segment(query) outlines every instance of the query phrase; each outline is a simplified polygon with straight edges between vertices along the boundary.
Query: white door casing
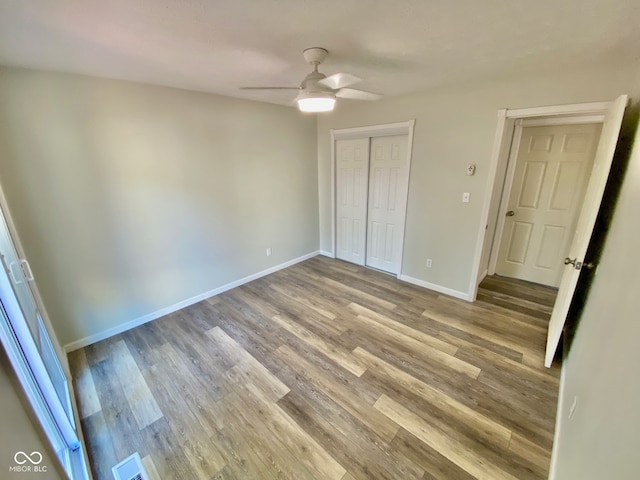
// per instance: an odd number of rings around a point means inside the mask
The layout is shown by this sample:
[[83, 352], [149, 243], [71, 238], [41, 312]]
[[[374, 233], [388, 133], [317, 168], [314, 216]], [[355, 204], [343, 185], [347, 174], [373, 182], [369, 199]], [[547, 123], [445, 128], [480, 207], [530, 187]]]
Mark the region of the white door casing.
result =
[[568, 258], [574, 262], [565, 266], [549, 324], [545, 358], [545, 366], [550, 367], [552, 363], [564, 326], [574, 293], [577, 285], [581, 267], [584, 261], [602, 199], [609, 174], [624, 114], [628, 100], [627, 95], [621, 95], [614, 101], [606, 114], [593, 164], [591, 175], [584, 197], [583, 206], [579, 215], [575, 232], [569, 251]]
[[409, 172], [409, 164], [406, 135], [396, 135], [372, 138], [370, 148], [369, 173], [369, 184], [366, 265], [394, 274], [400, 273], [402, 256], [402, 240], [404, 228]]
[[335, 145], [336, 152], [337, 228], [336, 257], [359, 265], [365, 265], [367, 210], [369, 155], [369, 138], [338, 140]]
[[566, 255], [582, 202], [601, 129], [601, 123], [516, 127], [513, 144], [515, 159], [509, 169], [505, 190], [511, 185], [511, 192], [505, 191], [508, 201], [502, 212], [505, 216], [495, 270], [499, 274], [555, 287], [559, 285], [563, 269], [562, 260]]

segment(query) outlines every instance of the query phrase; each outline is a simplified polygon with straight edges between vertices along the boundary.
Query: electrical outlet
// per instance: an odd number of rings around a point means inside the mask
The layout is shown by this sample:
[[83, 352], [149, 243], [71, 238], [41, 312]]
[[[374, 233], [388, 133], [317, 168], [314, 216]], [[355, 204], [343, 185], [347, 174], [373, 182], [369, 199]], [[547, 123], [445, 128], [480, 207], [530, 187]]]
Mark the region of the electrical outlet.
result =
[[272, 252], [272, 251], [271, 247], [270, 247], [266, 249], [266, 255], [267, 257], [271, 256]]
[[430, 259], [426, 259], [426, 266], [427, 268], [431, 268], [432, 266], [432, 259], [428, 258]]
[[574, 414], [575, 410], [577, 406], [577, 396], [574, 396], [574, 398], [571, 406], [569, 410], [569, 413], [568, 418], [571, 419]]
[[470, 193], [468, 192], [464, 192], [462, 198], [462, 202], [465, 203], [469, 203], [470, 199]]

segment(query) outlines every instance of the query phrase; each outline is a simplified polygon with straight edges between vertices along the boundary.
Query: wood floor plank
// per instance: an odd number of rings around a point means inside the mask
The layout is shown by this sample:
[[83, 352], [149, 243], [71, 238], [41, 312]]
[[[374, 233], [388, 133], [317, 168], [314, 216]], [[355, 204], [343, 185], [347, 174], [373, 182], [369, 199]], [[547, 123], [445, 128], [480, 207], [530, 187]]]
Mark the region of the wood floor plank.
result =
[[354, 297], [354, 303], [360, 303], [377, 305], [387, 310], [393, 310], [397, 305], [382, 298], [363, 291], [338, 281], [336, 281], [326, 277], [321, 277], [320, 282], [334, 289], [339, 292], [343, 292]]
[[107, 478], [111, 475], [111, 467], [115, 465], [119, 462], [118, 458], [115, 453], [110, 432], [111, 428], [107, 423], [101, 410], [92, 415], [81, 419], [81, 424], [85, 438], [88, 456], [94, 460], [90, 464], [93, 477], [98, 479]]
[[249, 480], [258, 476], [262, 479], [269, 480], [276, 478], [265, 465], [256, 452], [246, 441], [246, 437], [239, 432], [239, 424], [232, 427], [223, 429], [216, 432], [212, 439], [219, 448], [227, 463], [225, 468], [230, 474], [232, 478]]
[[473, 476], [410, 433], [402, 427], [390, 445], [408, 458], [414, 461], [424, 468], [425, 472], [422, 480], [475, 480], [476, 477]]
[[138, 367], [130, 353], [124, 339], [112, 346], [113, 361], [114, 367], [118, 372], [118, 376], [123, 390], [136, 421], [139, 429], [142, 429], [164, 416]]
[[543, 369], [542, 365], [548, 309], [554, 292], [537, 285], [515, 282], [511, 291], [508, 279], [488, 278], [480, 287], [487, 301], [469, 303], [399, 281], [394, 276], [326, 257], [314, 257], [70, 354], [69, 359], [94, 479], [112, 480], [110, 470], [113, 465], [138, 450], [149, 472], [161, 479], [362, 480], [468, 480], [472, 478], [543, 480], [547, 475], [553, 438], [560, 368]]
[[420, 417], [385, 395], [382, 395], [374, 406], [409, 432], [469, 473], [480, 480], [519, 480], [506, 472], [489, 463], [473, 451], [466, 448], [423, 421]]
[[307, 462], [302, 463], [295, 453], [296, 448], [291, 449], [290, 438], [282, 437], [276, 433], [286, 428], [286, 422], [279, 424], [279, 419], [269, 407], [254, 397], [250, 391], [244, 389], [235, 392], [223, 400], [229, 418], [227, 421], [230, 427], [237, 429], [241, 438], [249, 443], [267, 469], [277, 478], [285, 478], [293, 480], [300, 478], [318, 478], [319, 473], [309, 464], [311, 452], [304, 458]]
[[151, 455], [147, 455], [141, 459], [146, 472], [147, 472], [149, 480], [162, 480], [156, 468]]
[[[163, 479], [180, 479], [184, 478], [195, 479], [202, 479], [202, 475], [194, 471], [188, 461], [185, 453], [179, 443], [177, 438], [173, 435], [170, 427], [167, 422], [166, 418], [163, 417], [142, 430], [141, 434], [145, 440], [148, 450], [153, 451], [153, 457], [154, 465], [159, 476]], [[140, 453], [142, 457], [144, 453]]]
[[339, 480], [346, 472], [345, 468], [326, 452], [311, 436], [286, 414], [279, 406], [263, 395], [260, 390], [250, 383], [245, 386], [250, 393], [248, 397], [253, 399], [268, 410], [268, 414], [266, 423], [277, 438], [283, 441], [292, 454], [312, 472], [317, 472], [318, 478]]
[[389, 441], [394, 437], [398, 429], [398, 425], [387, 418], [378, 414], [373, 408], [366, 404], [363, 404], [357, 395], [347, 388], [342, 385], [333, 382], [326, 372], [320, 370], [300, 356], [287, 346], [281, 346], [276, 350], [276, 355], [312, 383], [325, 392], [335, 401], [379, 435], [382, 439]]
[[[162, 363], [153, 367], [148, 378], [154, 378], [152, 385], [159, 388], [165, 385], [173, 400], [179, 402], [193, 414], [206, 434], [210, 435], [214, 432], [224, 427], [223, 418], [217, 403], [218, 398], [216, 389], [212, 388], [205, 379], [194, 376], [188, 367], [184, 358], [180, 356], [173, 345], [169, 344], [163, 346], [158, 350], [163, 359]], [[167, 406], [166, 411], [176, 413], [176, 409]], [[154, 395], [159, 396], [153, 388]], [[165, 405], [157, 398], [161, 405]]]
[[419, 380], [396, 367], [374, 356], [358, 346], [354, 351], [354, 355], [387, 377], [390, 384], [394, 382], [421, 397], [435, 407], [447, 412], [449, 416], [467, 425], [488, 440], [496, 442], [506, 448], [509, 446], [512, 432], [507, 428], [483, 415], [426, 383]]
[[290, 332], [311, 347], [319, 351], [356, 376], [360, 377], [366, 370], [366, 366], [356, 359], [350, 353], [342, 351], [338, 348], [324, 340], [318, 336], [292, 321], [283, 315], [276, 315], [271, 319], [276, 323]]
[[[258, 282], [242, 286], [247, 290], [254, 295], [263, 298], [268, 298], [271, 305], [281, 313], [293, 318], [306, 320], [307, 325], [311, 325], [315, 326], [317, 330], [329, 336], [340, 335], [345, 329], [340, 327], [340, 325], [330, 321], [330, 319], [309, 308], [303, 303], [296, 301], [292, 301], [291, 297], [279, 293], [272, 289], [267, 285], [263, 286]], [[265, 318], [270, 318], [274, 315], [272, 315]]]
[[540, 477], [546, 477], [548, 473], [551, 457], [549, 450], [539, 446], [530, 441], [518, 433], [513, 434], [509, 447], [509, 451], [515, 453], [528, 461], [535, 466]]
[[498, 333], [486, 327], [475, 325], [450, 315], [446, 315], [430, 311], [428, 311], [422, 314], [434, 321], [447, 325], [479, 337], [499, 345], [519, 351], [524, 355], [528, 355], [532, 358], [543, 358], [543, 348], [536, 349], [536, 346], [531, 344], [531, 342], [522, 342], [516, 337], [510, 336], [506, 333]]
[[214, 342], [217, 347], [225, 352], [226, 355], [234, 359], [235, 365], [227, 372], [227, 376], [236, 384], [241, 384], [249, 382], [258, 387], [274, 401], [276, 401], [288, 393], [290, 389], [266, 368], [223, 331], [220, 327], [215, 327], [206, 333]]
[[388, 479], [419, 480], [423, 474], [423, 469], [407, 458], [399, 454], [387, 444], [379, 441], [379, 436], [366, 428], [352, 428], [358, 421], [347, 412], [326, 402], [321, 403], [310, 400], [309, 395], [291, 392], [277, 403], [322, 445], [356, 480], [379, 479]]
[[78, 399], [77, 404], [81, 420], [88, 417], [102, 410], [97, 392], [94, 383], [90, 368], [88, 364], [84, 350], [76, 350], [69, 355], [70, 368], [76, 373], [73, 379], [74, 389], [78, 394]]
[[202, 417], [198, 417], [187, 405], [180, 401], [179, 391], [175, 391], [170, 383], [163, 379], [162, 372], [157, 372], [157, 367], [153, 367], [152, 375], [157, 379], [157, 383], [164, 382], [164, 388], [156, 387], [155, 392], [169, 413], [164, 416], [173, 436], [179, 443], [192, 469], [199, 477], [208, 478], [223, 468], [226, 463], [215, 444], [211, 440], [209, 435], [210, 429]]
[[381, 335], [391, 338], [408, 347], [420, 352], [432, 360], [449, 368], [457, 372], [462, 373], [474, 379], [478, 377], [480, 373], [480, 369], [453, 356], [431, 347], [431, 346], [413, 338], [413, 337], [382, 324], [378, 322], [374, 319], [363, 315], [359, 315], [354, 319], [361, 324], [361, 328], [367, 328]]
[[119, 379], [119, 373], [108, 356], [107, 359], [94, 364], [91, 368], [93, 378], [102, 408], [101, 412], [104, 416], [104, 421], [108, 428], [115, 455], [118, 462], [137, 451], [142, 455], [146, 455], [145, 444]]
[[356, 315], [368, 318], [382, 325], [399, 333], [414, 339], [433, 348], [449, 355], [455, 355], [458, 349], [455, 345], [450, 344], [442, 340], [414, 329], [402, 323], [397, 322], [386, 316], [378, 313], [356, 303], [350, 303], [347, 308], [353, 311]]

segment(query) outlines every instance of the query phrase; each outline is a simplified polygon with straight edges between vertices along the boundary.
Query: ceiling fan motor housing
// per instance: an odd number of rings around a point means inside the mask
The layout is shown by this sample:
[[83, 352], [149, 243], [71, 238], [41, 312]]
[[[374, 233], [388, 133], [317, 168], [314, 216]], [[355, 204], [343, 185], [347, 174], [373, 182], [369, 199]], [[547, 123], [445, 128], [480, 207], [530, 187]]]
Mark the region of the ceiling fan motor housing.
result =
[[317, 71], [315, 71], [308, 74], [303, 81], [300, 86], [301, 89], [312, 92], [329, 92], [333, 91], [330, 88], [317, 82], [326, 78], [326, 75]]

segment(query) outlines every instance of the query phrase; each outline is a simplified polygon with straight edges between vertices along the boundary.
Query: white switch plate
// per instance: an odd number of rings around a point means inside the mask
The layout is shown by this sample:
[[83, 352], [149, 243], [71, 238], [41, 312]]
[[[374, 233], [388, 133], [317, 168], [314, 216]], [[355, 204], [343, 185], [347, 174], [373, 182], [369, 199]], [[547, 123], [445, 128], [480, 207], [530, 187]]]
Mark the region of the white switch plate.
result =
[[266, 249], [266, 256], [271, 256], [272, 252], [272, 250], [270, 247]]
[[470, 193], [468, 192], [464, 192], [462, 198], [462, 202], [465, 203], [469, 203], [470, 199]]
[[426, 259], [426, 266], [427, 268], [431, 268], [432, 266], [432, 259], [428, 258], [430, 259]]

